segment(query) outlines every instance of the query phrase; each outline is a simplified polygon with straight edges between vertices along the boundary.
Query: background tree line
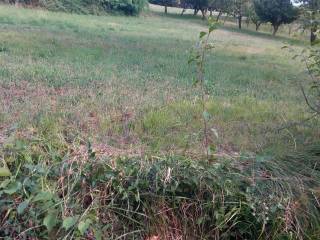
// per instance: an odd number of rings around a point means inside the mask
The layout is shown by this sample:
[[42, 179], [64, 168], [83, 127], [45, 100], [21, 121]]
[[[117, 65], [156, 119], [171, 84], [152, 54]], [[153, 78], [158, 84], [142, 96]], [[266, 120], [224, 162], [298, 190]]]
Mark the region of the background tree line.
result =
[[[244, 21], [248, 24], [253, 23], [258, 31], [262, 23], [270, 23], [273, 28], [273, 35], [277, 34], [279, 27], [283, 24], [289, 24], [297, 20], [303, 31], [310, 30], [310, 41], [313, 45], [318, 41], [316, 37], [320, 22], [320, 16], [319, 12], [320, 6], [320, 0], [149, 0], [150, 3], [163, 6], [166, 14], [168, 7], [177, 7], [182, 8], [181, 15], [188, 9], [193, 9], [195, 15], [201, 12], [203, 19], [208, 15], [212, 16], [215, 15], [217, 22], [224, 15], [231, 16], [237, 19], [238, 28], [241, 29]], [[122, 12], [129, 15], [134, 15], [139, 14], [146, 4], [146, 0], [0, 0], [2, 2], [10, 4], [38, 6], [55, 11], [64, 11], [89, 14], [95, 14], [101, 11], [109, 11]], [[295, 7], [293, 2], [297, 4]]]
[[215, 14], [217, 22], [223, 14], [230, 16], [232, 16], [237, 19], [239, 29], [242, 28], [243, 21], [245, 18], [246, 23], [253, 23], [258, 31], [262, 23], [270, 23], [273, 28], [273, 35], [277, 34], [279, 27], [283, 24], [289, 24], [298, 19], [298, 22], [304, 30], [310, 30], [310, 40], [313, 45], [316, 41], [316, 34], [320, 22], [319, 19], [320, 0], [293, 0], [298, 5], [293, 5], [292, 0], [150, 0], [150, 3], [160, 5], [165, 7], [165, 13], [167, 13], [167, 7], [172, 6], [182, 8], [182, 14], [188, 9], [193, 9], [195, 15], [199, 12], [201, 12], [204, 19], [208, 14], [212, 17], [214, 12]]

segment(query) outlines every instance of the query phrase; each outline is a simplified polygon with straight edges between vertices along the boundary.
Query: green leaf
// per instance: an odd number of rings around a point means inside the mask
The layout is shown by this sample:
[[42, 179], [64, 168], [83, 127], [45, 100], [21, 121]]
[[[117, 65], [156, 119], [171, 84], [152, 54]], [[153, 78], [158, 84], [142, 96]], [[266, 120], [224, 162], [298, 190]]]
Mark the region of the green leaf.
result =
[[53, 199], [53, 194], [47, 191], [43, 191], [45, 192], [41, 192], [36, 195], [33, 200], [33, 202], [42, 201], [48, 201]]
[[1, 167], [3, 168], [0, 168], [0, 177], [6, 177], [11, 176], [11, 173], [9, 169], [5, 167]]
[[210, 113], [206, 111], [204, 111], [203, 114], [204, 119], [207, 121], [210, 119]]
[[49, 232], [56, 226], [57, 222], [57, 213], [54, 211], [50, 211], [46, 216], [43, 221], [43, 226], [44, 224], [47, 228]]
[[209, 33], [210, 33], [216, 29], [217, 29], [216, 25], [211, 25], [209, 28]]
[[68, 217], [64, 219], [63, 222], [63, 227], [66, 231], [67, 230], [74, 226], [77, 221], [77, 217]]
[[21, 189], [22, 185], [20, 182], [16, 181], [11, 183], [4, 189], [4, 193], [11, 195], [15, 193]]
[[94, 235], [96, 240], [102, 240], [102, 233], [100, 229], [94, 229]]
[[27, 200], [25, 201], [20, 203], [17, 208], [17, 212], [19, 215], [23, 213], [28, 206], [29, 204], [29, 200]]
[[190, 57], [188, 60], [188, 64], [189, 64], [195, 61], [195, 57]]
[[85, 221], [81, 221], [78, 225], [78, 229], [82, 236], [85, 232], [86, 232], [92, 222], [90, 219], [86, 219]]
[[200, 35], [199, 38], [203, 38], [207, 33], [203, 31], [199, 33], [201, 34]]
[[194, 77], [192, 84], [193, 87], [197, 85], [199, 82], [199, 80], [195, 78]]
[[1, 182], [0, 187], [0, 189], [4, 189], [10, 184], [10, 180], [9, 179], [5, 179], [5, 180]]

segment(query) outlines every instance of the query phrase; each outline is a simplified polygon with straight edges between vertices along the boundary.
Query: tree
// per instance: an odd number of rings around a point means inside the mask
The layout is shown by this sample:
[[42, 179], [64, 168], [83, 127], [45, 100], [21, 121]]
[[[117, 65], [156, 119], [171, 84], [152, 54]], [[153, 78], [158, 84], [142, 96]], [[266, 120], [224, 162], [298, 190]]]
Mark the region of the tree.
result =
[[198, 12], [201, 11], [203, 19], [205, 19], [206, 15], [206, 13], [208, 9], [209, 0], [180, 0], [180, 5], [183, 9], [181, 15], [183, 15], [183, 14], [187, 8], [194, 9], [194, 15], [197, 15]]
[[254, 3], [255, 11], [257, 15], [264, 22], [269, 22], [272, 24], [273, 30], [273, 35], [276, 35], [280, 25], [284, 24], [288, 24], [292, 22], [297, 19], [298, 15], [298, 9], [294, 7], [291, 1], [292, 0], [255, 0]]
[[320, 10], [320, 0], [295, 0], [296, 4], [297, 3], [303, 4], [300, 7], [302, 11], [301, 12], [301, 19], [303, 24], [303, 28], [306, 29], [310, 29], [310, 42], [312, 45], [316, 43], [317, 38], [317, 34], [316, 34], [319, 28], [320, 24], [320, 18], [319, 14]]
[[233, 7], [234, 11], [234, 15], [238, 20], [238, 26], [240, 30], [242, 27], [242, 20], [247, 8], [249, 7], [249, 0], [234, 0]]
[[164, 11], [166, 15], [168, 11], [168, 9], [167, 11], [168, 6], [173, 7], [173, 6], [177, 6], [179, 4], [178, 0], [150, 0], [149, 2], [156, 5], [164, 6]]
[[253, 4], [249, 4], [251, 5], [245, 10], [247, 10], [246, 13], [245, 13], [248, 20], [249, 21], [250, 21], [254, 24], [255, 24], [256, 31], [258, 31], [262, 23], [262, 22], [258, 15], [257, 15]]
[[216, 21], [219, 21], [220, 17], [221, 17], [222, 13], [229, 13], [231, 8], [232, 8], [233, 0], [209, 0], [208, 7], [209, 12], [210, 10], [210, 16], [212, 16], [212, 12], [214, 11], [218, 12], [217, 18]]

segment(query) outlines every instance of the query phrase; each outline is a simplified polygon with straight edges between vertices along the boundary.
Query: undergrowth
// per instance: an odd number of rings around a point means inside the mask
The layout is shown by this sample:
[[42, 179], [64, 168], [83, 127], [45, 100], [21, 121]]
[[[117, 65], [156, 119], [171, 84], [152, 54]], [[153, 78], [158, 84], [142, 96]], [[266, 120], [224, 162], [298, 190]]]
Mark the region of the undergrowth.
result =
[[145, 157], [109, 158], [95, 151], [90, 142], [85, 146], [82, 140], [67, 143], [61, 139], [62, 134], [46, 136], [43, 131], [42, 135], [16, 138], [4, 145], [2, 153], [6, 165], [11, 174], [6, 177], [1, 177], [0, 198], [0, 236], [6, 239], [72, 239], [76, 238], [95, 239], [143, 239], [153, 236], [167, 239], [318, 239], [320, 235], [320, 207], [319, 203], [320, 193], [320, 171], [319, 164], [320, 148], [318, 144], [300, 153], [293, 153], [278, 159], [271, 156], [241, 156], [237, 159], [229, 160], [217, 160], [214, 164], [179, 156], [157, 157]]

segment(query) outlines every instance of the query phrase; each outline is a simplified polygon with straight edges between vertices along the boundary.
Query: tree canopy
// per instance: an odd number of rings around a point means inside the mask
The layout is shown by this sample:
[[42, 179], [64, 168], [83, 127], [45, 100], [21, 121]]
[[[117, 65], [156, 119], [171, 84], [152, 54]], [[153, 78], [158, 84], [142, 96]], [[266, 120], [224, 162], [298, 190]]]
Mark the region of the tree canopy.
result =
[[290, 23], [297, 19], [298, 15], [298, 9], [294, 7], [291, 1], [292, 0], [255, 0], [254, 5], [256, 13], [263, 22], [269, 22], [272, 24], [273, 28], [273, 35], [275, 35], [276, 34], [278, 30], [280, 25]]

